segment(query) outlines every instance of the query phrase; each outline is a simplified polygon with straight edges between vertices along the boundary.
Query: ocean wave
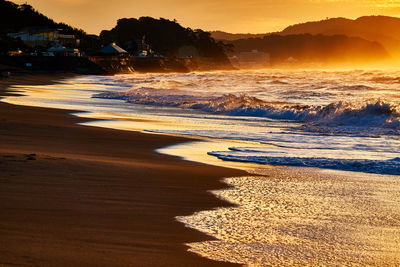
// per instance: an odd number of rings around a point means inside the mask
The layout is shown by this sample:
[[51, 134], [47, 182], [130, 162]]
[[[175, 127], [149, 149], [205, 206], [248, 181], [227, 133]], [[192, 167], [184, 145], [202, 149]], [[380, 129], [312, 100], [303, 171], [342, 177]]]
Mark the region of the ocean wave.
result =
[[400, 77], [383, 76], [377, 76], [379, 77], [374, 77], [370, 79], [373, 82], [386, 84], [387, 83], [391, 83], [389, 84], [396, 83], [400, 83]]
[[305, 123], [301, 129], [308, 131], [325, 133], [329, 132], [337, 134], [340, 133], [346, 134], [353, 133], [362, 134], [363, 132], [367, 135], [378, 135], [387, 134], [396, 135], [400, 134], [400, 115], [398, 106], [396, 105], [379, 100], [376, 101], [359, 105], [346, 102], [342, 102], [332, 103], [323, 107], [318, 107], [311, 113], [303, 119]]
[[[273, 154], [267, 155], [257, 155], [257, 150], [255, 149], [251, 151], [245, 151], [244, 155], [235, 152], [240, 151], [240, 149], [231, 148], [230, 151], [218, 151], [208, 152], [209, 155], [215, 156], [221, 160], [243, 162], [247, 162], [270, 165], [277, 166], [316, 167], [314, 168], [332, 169], [337, 170], [361, 172], [394, 175], [400, 175], [400, 159], [399, 157], [387, 160], [354, 159], [349, 159], [306, 157], [275, 156]], [[249, 155], [249, 152], [252, 152], [256, 155]]]
[[207, 113], [237, 116], [243, 116], [264, 117], [277, 120], [284, 120], [302, 122], [301, 130], [324, 133], [342, 133], [344, 134], [364, 132], [369, 135], [378, 134], [389, 134], [396, 135], [400, 133], [400, 114], [398, 105], [380, 100], [370, 101], [365, 103], [335, 102], [324, 106], [320, 105], [315, 106], [299, 105], [274, 105], [258, 98], [245, 94], [226, 94], [219, 96], [215, 96], [204, 94], [188, 94], [184, 91], [176, 90], [170, 90], [141, 87], [136, 89], [120, 92], [107, 92], [95, 95], [94, 97], [104, 98], [119, 99], [132, 103], [139, 104], [176, 107], [200, 110]]
[[355, 91], [353, 90], [362, 91], [376, 90], [376, 88], [373, 88], [373, 87], [360, 84], [361, 85], [347, 85], [349, 86], [343, 85], [331, 88], [333, 89], [331, 90], [344, 91]]

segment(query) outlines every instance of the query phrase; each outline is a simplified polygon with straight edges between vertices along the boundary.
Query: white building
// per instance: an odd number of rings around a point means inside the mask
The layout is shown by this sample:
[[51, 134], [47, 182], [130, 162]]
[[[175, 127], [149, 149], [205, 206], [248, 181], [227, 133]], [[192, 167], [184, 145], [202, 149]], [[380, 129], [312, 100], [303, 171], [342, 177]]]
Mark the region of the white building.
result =
[[49, 44], [60, 43], [58, 44], [65, 45], [78, 46], [80, 42], [74, 35], [66, 34], [60, 34], [60, 30], [52, 29], [37, 27], [31, 27], [23, 31], [15, 33], [8, 33], [8, 36], [16, 39], [20, 38], [25, 44], [33, 47], [39, 45], [45, 46]]

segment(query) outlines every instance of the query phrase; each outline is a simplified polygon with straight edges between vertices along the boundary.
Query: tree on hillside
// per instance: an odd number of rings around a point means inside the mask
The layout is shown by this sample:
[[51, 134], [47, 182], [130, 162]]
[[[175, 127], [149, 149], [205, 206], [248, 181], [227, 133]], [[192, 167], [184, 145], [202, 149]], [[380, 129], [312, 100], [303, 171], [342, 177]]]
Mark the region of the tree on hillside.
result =
[[167, 56], [175, 56], [180, 48], [184, 46], [192, 46], [196, 48], [200, 56], [204, 57], [213, 58], [216, 60], [229, 62], [225, 53], [230, 47], [221, 42], [217, 42], [211, 37], [210, 33], [197, 29], [193, 30], [189, 28], [184, 28], [174, 20], [170, 20], [162, 18], [156, 19], [149, 17], [140, 17], [139, 19], [131, 18], [125, 18], [118, 20], [117, 25], [112, 29], [108, 31], [102, 31], [100, 35], [103, 44], [107, 44], [111, 42], [118, 42], [124, 48], [130, 52], [135, 53], [137, 48], [135, 43], [145, 37], [146, 42], [151, 46], [153, 50], [160, 54]]
[[294, 35], [286, 35], [284, 36], [275, 34], [259, 38], [253, 38], [237, 40], [231, 42], [235, 47], [235, 53], [246, 52], [256, 50], [271, 54], [271, 60], [275, 63], [283, 62], [289, 58], [293, 58], [302, 62], [320, 62], [329, 63], [349, 61], [357, 62], [364, 61], [372, 61], [386, 59], [390, 56], [382, 45], [376, 42], [372, 42], [358, 37], [350, 37], [343, 35], [335, 35], [331, 36], [321, 35], [302, 34]]
[[54, 29], [61, 29], [62, 33], [67, 34], [72, 34], [81, 40], [81, 48], [87, 50], [94, 49], [92, 50], [98, 49], [100, 45], [94, 39], [89, 37], [83, 30], [75, 28], [65, 23], [58, 23], [37, 11], [30, 5], [26, 4], [18, 5], [9, 1], [4, 0], [0, 0], [0, 39], [4, 47], [11, 45], [12, 46], [15, 42], [6, 37], [7, 33], [21, 31], [26, 28], [39, 27]]

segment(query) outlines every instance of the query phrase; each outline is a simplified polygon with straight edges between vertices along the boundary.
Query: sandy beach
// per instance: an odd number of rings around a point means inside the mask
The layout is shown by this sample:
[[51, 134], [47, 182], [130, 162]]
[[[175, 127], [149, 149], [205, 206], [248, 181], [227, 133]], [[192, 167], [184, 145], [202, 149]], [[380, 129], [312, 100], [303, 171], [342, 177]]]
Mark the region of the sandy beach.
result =
[[147, 5], [140, 2], [121, 0], [99, 4], [93, 1], [0, 0], [0, 266], [250, 266], [400, 266], [400, 18], [397, 14], [400, 1], [344, 1], [339, 5], [332, 0], [262, 1], [206, 1], [183, 4], [180, 0], [160, 1]]
[[[85, 120], [68, 115], [70, 111], [12, 105], [0, 102], [0, 266], [90, 266], [206, 266], [231, 264], [208, 260], [188, 251], [184, 244], [210, 239], [210, 237], [188, 228], [175, 220], [175, 216], [189, 215], [196, 211], [229, 205], [206, 191], [224, 188], [220, 178], [244, 175], [242, 171], [205, 165], [155, 153], [154, 149], [189, 140], [183, 138], [139, 133], [76, 125]], [[63, 76], [25, 75], [2, 80], [0, 84], [0, 94], [6, 94], [5, 90], [9, 84], [48, 84]]]

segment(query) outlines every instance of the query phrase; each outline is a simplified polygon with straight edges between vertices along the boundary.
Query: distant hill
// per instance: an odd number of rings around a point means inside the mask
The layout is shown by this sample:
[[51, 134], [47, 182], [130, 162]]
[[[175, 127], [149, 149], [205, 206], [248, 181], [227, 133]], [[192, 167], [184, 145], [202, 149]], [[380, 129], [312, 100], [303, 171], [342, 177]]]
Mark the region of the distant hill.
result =
[[360, 37], [367, 40], [381, 43], [391, 55], [400, 56], [400, 18], [385, 16], [363, 16], [354, 20], [345, 18], [334, 18], [318, 21], [302, 23], [289, 26], [280, 32], [271, 33], [249, 34], [236, 34], [219, 31], [211, 31], [212, 37], [218, 40], [235, 41], [235, 40], [253, 38], [261, 38], [273, 34], [286, 35], [307, 34], [311, 34], [315, 35], [319, 34], [326, 35], [346, 35], [350, 37]]
[[223, 40], [232, 41], [241, 39], [254, 38], [262, 38], [265, 36], [269, 35], [269, 33], [252, 34], [250, 33], [244, 34], [246, 33], [230, 33], [222, 31], [210, 31], [212, 37], [217, 40]]
[[278, 34], [284, 35], [301, 34], [310, 33], [308, 34], [314, 34], [332, 35], [339, 34], [354, 37], [360, 37], [370, 41], [375, 41], [381, 43], [388, 51], [390, 53], [394, 55], [400, 55], [400, 18], [384, 16], [364, 16], [354, 20], [343, 18], [333, 18], [325, 20], [303, 23], [290, 26]]
[[330, 64], [353, 64], [374, 62], [388, 58], [388, 54], [384, 47], [379, 43], [370, 41], [357, 37], [350, 37], [343, 35], [331, 35], [333, 36], [321, 35], [301, 34], [295, 35], [280, 35], [274, 34], [260, 38], [241, 39], [229, 42], [234, 45], [236, 54], [253, 50], [269, 53], [271, 56], [271, 64], [281, 64], [289, 61], [301, 64], [313, 63]]

